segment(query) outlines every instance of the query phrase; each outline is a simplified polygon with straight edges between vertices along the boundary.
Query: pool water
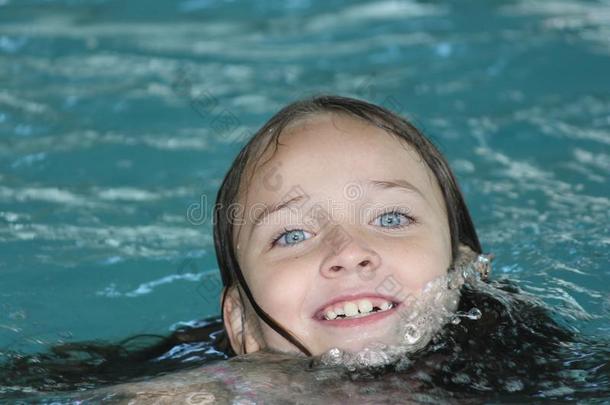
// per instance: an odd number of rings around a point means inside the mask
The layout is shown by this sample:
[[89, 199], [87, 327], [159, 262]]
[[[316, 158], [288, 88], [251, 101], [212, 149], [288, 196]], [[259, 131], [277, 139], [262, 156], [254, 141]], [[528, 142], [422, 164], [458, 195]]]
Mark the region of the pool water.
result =
[[119, 1], [56, 1], [0, 0], [0, 356], [41, 352], [58, 343], [98, 339], [114, 341], [137, 334], [165, 334], [186, 323], [218, 314], [220, 283], [213, 246], [210, 215], [217, 190], [228, 166], [247, 138], [280, 107], [298, 98], [322, 92], [361, 97], [407, 116], [435, 142], [451, 163], [466, 197], [485, 251], [496, 254], [492, 279], [511, 279], [526, 292], [543, 300], [559, 323], [589, 339], [605, 341], [610, 331], [610, 49], [610, 1], [538, 1], [373, 1], [285, 2], [186, 0], [177, 2]]

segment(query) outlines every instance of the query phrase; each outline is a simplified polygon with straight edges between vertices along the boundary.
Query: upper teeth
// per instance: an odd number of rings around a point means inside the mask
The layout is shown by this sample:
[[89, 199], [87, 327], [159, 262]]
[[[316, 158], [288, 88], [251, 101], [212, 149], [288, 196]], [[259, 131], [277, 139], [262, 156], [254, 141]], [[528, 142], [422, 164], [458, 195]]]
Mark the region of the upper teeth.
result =
[[[356, 302], [347, 302], [337, 305], [326, 310], [324, 315], [326, 320], [333, 320], [342, 315], [346, 317], [353, 317], [367, 314], [373, 311], [374, 307], [370, 300], [366, 299], [363, 299]], [[384, 301], [377, 306], [381, 312], [390, 309], [392, 306], [392, 302]]]

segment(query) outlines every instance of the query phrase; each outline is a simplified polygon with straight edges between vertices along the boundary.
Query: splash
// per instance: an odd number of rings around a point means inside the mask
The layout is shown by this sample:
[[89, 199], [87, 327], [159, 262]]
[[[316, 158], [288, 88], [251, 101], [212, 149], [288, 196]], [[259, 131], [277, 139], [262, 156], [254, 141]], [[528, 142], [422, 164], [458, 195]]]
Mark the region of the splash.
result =
[[313, 363], [325, 366], [341, 366], [351, 370], [377, 368], [393, 365], [401, 368], [409, 363], [408, 356], [421, 350], [429, 344], [448, 322], [455, 324], [459, 323], [461, 318], [466, 318], [470, 320], [478, 320], [482, 317], [481, 309], [473, 308], [466, 312], [457, 311], [460, 295], [460, 288], [465, 285], [485, 284], [481, 281], [486, 279], [489, 273], [490, 256], [480, 255], [476, 257], [472, 255], [466, 257], [462, 254], [447, 274], [430, 281], [418, 297], [411, 296], [407, 299], [406, 304], [400, 307], [399, 314], [401, 321], [398, 331], [401, 339], [398, 344], [392, 345], [376, 342], [370, 343], [358, 351], [349, 351], [338, 348], [332, 348], [317, 358]]

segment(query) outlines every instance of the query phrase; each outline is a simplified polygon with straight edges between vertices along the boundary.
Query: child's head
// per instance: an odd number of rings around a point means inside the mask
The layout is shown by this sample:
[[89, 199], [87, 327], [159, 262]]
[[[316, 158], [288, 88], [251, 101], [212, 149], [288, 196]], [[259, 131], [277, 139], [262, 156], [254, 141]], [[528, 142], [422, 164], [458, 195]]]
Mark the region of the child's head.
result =
[[[401, 320], [398, 311], [407, 307], [409, 299], [419, 295], [427, 283], [447, 273], [462, 246], [480, 254], [479, 241], [463, 198], [447, 162], [436, 148], [408, 122], [385, 109], [359, 100], [332, 96], [322, 96], [291, 104], [272, 117], [243, 148], [231, 167], [219, 191], [215, 211], [215, 246], [225, 288], [222, 301], [223, 321], [233, 349], [236, 353], [252, 352], [265, 347], [274, 350], [320, 354], [334, 347], [356, 351], [372, 341], [388, 344], [398, 343], [397, 328]], [[389, 282], [399, 286], [394, 294], [383, 288]]]

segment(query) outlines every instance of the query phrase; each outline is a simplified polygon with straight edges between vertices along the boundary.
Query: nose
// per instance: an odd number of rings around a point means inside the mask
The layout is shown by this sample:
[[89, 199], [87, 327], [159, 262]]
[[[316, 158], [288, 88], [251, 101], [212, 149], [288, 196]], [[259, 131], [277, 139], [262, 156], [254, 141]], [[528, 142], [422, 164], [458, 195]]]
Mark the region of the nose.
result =
[[347, 275], [347, 274], [356, 273], [362, 278], [366, 280], [372, 279], [375, 275], [381, 263], [381, 258], [377, 252], [362, 242], [353, 238], [340, 249], [342, 250], [333, 249], [327, 258], [322, 262], [320, 270], [321, 274], [326, 278], [335, 278]]

